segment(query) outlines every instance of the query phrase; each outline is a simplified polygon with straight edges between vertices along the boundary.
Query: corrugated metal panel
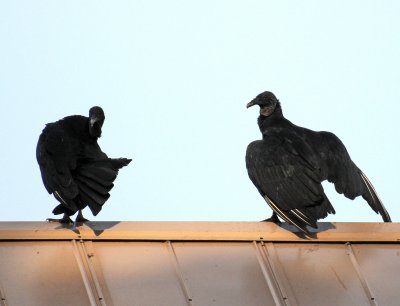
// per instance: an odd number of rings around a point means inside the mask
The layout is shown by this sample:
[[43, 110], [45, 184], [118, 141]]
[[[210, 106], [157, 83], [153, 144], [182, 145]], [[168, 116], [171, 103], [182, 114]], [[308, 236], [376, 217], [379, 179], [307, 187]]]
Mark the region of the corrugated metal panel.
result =
[[[335, 224], [337, 232], [332, 229], [324, 232], [320, 239], [302, 239], [283, 229], [268, 225], [272, 232], [260, 231], [260, 223], [209, 223], [205, 222], [193, 223], [183, 222], [178, 229], [179, 222], [169, 223], [138, 223], [145, 226], [140, 230], [137, 222], [114, 223], [91, 223], [86, 227], [68, 228], [45, 223], [0, 223], [0, 305], [99, 305], [178, 306], [182, 305], [199, 306], [218, 305], [241, 306], [245, 305], [312, 306], [328, 305], [353, 306], [376, 305], [397, 306], [400, 295], [400, 263], [399, 224]], [[265, 241], [270, 234], [283, 239]], [[377, 233], [360, 238], [364, 233]], [[343, 241], [345, 236], [354, 244]], [[175, 236], [174, 242], [165, 238]], [[387, 232], [391, 239], [382, 236]], [[145, 237], [153, 237], [146, 241]]]
[[392, 305], [397, 300], [400, 305], [400, 245], [384, 244], [379, 245], [371, 244], [358, 244], [353, 246], [354, 254], [365, 278], [372, 289], [376, 301], [379, 301], [379, 305]]
[[330, 244], [276, 244], [275, 247], [280, 265], [290, 282], [291, 287], [297, 300], [300, 305], [369, 305], [370, 302], [367, 296], [349, 257], [346, 252], [346, 245]]
[[173, 267], [166, 243], [150, 242], [138, 242], [134, 243], [122, 242], [97, 242], [93, 243], [93, 259], [97, 261], [96, 267], [102, 274], [101, 284], [104, 291], [108, 292], [107, 305], [112, 301], [113, 305], [188, 305], [185, 296]]
[[34, 241], [36, 242], [0, 242], [0, 285], [2, 289], [3, 299], [10, 305], [36, 305], [40, 306], [47, 305], [90, 305], [90, 303], [80, 271], [75, 258], [72, 242], [64, 242], [60, 241], [48, 242]]
[[272, 297], [257, 260], [256, 252], [252, 243], [214, 243], [196, 242], [186, 243], [182, 242], [173, 244], [179, 265], [182, 272], [183, 278], [191, 292], [191, 298], [196, 305], [266, 305], [266, 301], [273, 301]]

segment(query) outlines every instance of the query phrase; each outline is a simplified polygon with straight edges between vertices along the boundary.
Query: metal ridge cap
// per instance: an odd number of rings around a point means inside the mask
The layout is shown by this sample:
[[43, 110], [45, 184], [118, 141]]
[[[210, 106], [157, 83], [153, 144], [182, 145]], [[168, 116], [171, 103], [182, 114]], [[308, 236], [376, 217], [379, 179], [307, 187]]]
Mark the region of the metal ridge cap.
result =
[[77, 226], [48, 222], [0, 222], [0, 240], [72, 240], [76, 239], [95, 240], [128, 240], [161, 241], [169, 240], [178, 241], [252, 241], [303, 242], [400, 242], [400, 223], [362, 222], [324, 222], [318, 223], [318, 230], [312, 230], [312, 237], [305, 238], [297, 235], [296, 229], [284, 222], [281, 226], [268, 222], [244, 222], [174, 221], [100, 221], [90, 222]]

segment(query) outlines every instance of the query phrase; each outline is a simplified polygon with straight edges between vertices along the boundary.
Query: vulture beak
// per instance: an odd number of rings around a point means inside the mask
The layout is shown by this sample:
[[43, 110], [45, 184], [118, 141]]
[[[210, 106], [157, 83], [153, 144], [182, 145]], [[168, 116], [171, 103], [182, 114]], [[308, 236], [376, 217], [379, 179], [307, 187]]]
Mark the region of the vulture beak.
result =
[[100, 121], [98, 117], [96, 116], [92, 116], [94, 117], [90, 118], [90, 126], [93, 127], [96, 122]]
[[248, 108], [249, 108], [257, 104], [257, 103], [256, 99], [254, 99], [245, 106]]

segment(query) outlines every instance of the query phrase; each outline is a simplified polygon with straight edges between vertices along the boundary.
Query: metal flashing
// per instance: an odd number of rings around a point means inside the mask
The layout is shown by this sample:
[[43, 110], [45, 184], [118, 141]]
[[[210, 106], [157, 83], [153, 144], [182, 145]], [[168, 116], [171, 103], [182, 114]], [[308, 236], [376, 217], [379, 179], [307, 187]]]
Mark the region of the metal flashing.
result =
[[120, 222], [87, 222], [80, 226], [66, 225], [50, 222], [0, 222], [0, 240], [84, 240], [132, 240], [155, 241], [246, 241], [315, 242], [400, 242], [400, 223], [332, 223], [326, 222], [318, 224], [318, 229], [312, 231], [312, 237], [305, 238], [293, 227], [285, 223], [281, 226], [268, 222], [144, 222], [130, 222], [126, 221]]

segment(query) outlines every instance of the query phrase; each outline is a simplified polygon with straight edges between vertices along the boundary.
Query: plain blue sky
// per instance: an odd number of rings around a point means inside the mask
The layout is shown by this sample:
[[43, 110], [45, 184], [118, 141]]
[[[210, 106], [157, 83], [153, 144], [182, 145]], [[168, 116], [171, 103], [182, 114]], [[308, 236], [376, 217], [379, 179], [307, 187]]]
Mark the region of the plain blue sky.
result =
[[[110, 157], [132, 157], [133, 163], [121, 170], [110, 199], [96, 219], [87, 210], [85, 216], [92, 220], [186, 220], [257, 221], [270, 216], [271, 212], [248, 178], [244, 158], [248, 143], [261, 137], [256, 122], [259, 110], [244, 108], [247, 102], [264, 90], [273, 91], [281, 101], [284, 113], [292, 122], [316, 130], [330, 130], [342, 139], [354, 161], [368, 175], [395, 221], [400, 220], [398, 205], [398, 178], [400, 75], [400, 1], [107, 1], [0, 1], [0, 97], [1, 109], [0, 134], [2, 146], [0, 164], [0, 220], [42, 220], [52, 216], [51, 211], [57, 203], [44, 189], [35, 156], [37, 139], [45, 124], [73, 114], [86, 114], [92, 105], [101, 105], [107, 115], [99, 144]], [[351, 201], [335, 193], [332, 186], [325, 184], [327, 193], [337, 212], [325, 221], [381, 221], [362, 199]]]

